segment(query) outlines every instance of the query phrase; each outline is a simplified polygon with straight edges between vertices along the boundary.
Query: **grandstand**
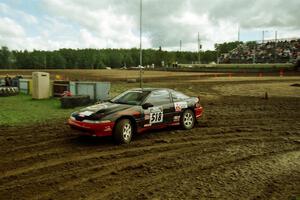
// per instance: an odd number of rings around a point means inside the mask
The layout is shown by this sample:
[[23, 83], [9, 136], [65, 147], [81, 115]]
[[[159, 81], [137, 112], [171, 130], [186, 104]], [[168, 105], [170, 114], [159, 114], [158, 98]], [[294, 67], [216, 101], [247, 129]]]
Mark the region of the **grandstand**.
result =
[[219, 58], [219, 63], [294, 63], [300, 59], [300, 38], [291, 38], [289, 39], [271, 40], [256, 42], [258, 41], [249, 42], [240, 44], [239, 46], [228, 53], [222, 54]]

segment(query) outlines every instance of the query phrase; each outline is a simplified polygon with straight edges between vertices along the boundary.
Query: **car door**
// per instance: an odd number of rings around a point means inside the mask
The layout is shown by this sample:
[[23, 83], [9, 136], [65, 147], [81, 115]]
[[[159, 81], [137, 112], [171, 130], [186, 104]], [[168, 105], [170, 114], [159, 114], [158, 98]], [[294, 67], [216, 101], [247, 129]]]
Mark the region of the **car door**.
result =
[[145, 119], [149, 126], [155, 126], [165, 124], [172, 122], [172, 117], [171, 117], [173, 105], [169, 91], [165, 89], [160, 89], [162, 90], [156, 90], [151, 92], [148, 97], [145, 101], [145, 103], [149, 103], [153, 105], [153, 107], [151, 107], [144, 111], [147, 115], [149, 117], [145, 118]]

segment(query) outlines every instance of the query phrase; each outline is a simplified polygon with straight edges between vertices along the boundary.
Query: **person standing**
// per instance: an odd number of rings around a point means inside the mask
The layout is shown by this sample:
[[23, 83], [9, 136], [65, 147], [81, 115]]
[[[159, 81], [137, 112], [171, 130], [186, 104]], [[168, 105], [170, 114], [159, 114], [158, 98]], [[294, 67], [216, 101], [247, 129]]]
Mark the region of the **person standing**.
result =
[[6, 87], [10, 87], [12, 85], [12, 81], [11, 77], [7, 74], [5, 78], [5, 85]]

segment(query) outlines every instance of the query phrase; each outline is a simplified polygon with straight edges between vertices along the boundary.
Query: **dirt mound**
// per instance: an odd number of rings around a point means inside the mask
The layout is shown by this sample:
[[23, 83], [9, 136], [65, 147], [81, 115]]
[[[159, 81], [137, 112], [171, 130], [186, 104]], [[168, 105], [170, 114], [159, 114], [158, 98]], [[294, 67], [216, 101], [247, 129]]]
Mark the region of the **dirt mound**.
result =
[[136, 136], [133, 142], [129, 145], [115, 146], [110, 138], [92, 138], [80, 137], [63, 122], [41, 124], [34, 127], [0, 127], [0, 172], [0, 199], [79, 199], [83, 198], [92, 199], [208, 199], [212, 198], [223, 199], [287, 199], [299, 195], [300, 187], [300, 103], [299, 98], [280, 98], [275, 97], [266, 101], [253, 97], [235, 97], [212, 98], [204, 103], [205, 115], [195, 129], [187, 131], [172, 129], [161, 130]]

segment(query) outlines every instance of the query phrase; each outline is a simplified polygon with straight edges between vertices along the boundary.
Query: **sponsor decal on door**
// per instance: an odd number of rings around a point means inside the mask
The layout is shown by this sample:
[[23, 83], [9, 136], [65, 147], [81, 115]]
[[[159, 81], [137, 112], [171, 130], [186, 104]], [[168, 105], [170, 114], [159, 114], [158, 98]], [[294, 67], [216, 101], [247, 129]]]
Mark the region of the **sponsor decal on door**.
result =
[[174, 103], [175, 111], [178, 112], [182, 111], [182, 109], [184, 109], [188, 107], [187, 104], [187, 102], [176, 102]]

